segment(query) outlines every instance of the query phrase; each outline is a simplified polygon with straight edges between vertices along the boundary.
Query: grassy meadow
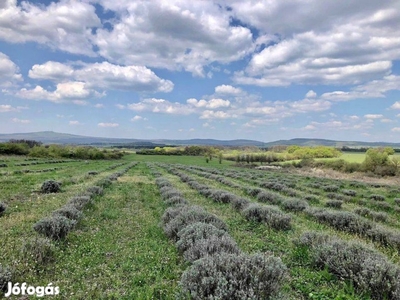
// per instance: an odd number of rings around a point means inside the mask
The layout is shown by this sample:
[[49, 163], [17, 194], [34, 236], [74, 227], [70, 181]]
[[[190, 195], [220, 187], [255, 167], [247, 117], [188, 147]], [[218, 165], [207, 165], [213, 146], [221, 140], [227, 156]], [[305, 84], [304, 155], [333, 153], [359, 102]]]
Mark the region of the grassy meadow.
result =
[[[45, 286], [50, 282], [60, 287], [60, 294], [53, 299], [175, 299], [182, 288], [181, 278], [195, 263], [188, 261], [165, 230], [168, 225], [163, 217], [165, 211], [174, 207], [167, 194], [174, 190], [189, 205], [197, 205], [223, 222], [229, 235], [243, 254], [250, 255], [258, 253], [279, 258], [287, 269], [274, 299], [400, 299], [400, 289], [389, 287], [400, 273], [395, 273], [400, 267], [400, 188], [396, 186], [302, 176], [274, 170], [264, 171], [233, 167], [234, 162], [224, 161], [220, 164], [216, 158], [207, 163], [203, 157], [140, 155], [130, 154], [119, 160], [101, 160], [97, 161], [30, 159], [14, 156], [0, 156], [0, 163], [8, 165], [0, 168], [0, 201], [8, 207], [0, 217], [0, 285], [3, 268], [12, 271], [12, 281], [37, 286]], [[97, 186], [116, 172], [120, 172], [118, 178], [105, 186], [102, 194], [94, 195], [91, 203], [83, 209], [83, 215], [64, 239], [51, 241], [48, 262], [38, 259], [38, 249], [27, 249], [27, 243], [41, 236], [33, 229], [33, 225], [66, 204], [72, 197], [85, 194], [89, 187]], [[359, 253], [366, 253], [363, 258], [387, 267], [390, 271], [377, 283], [372, 279], [381, 274], [372, 267], [361, 279], [350, 274], [343, 261], [335, 262], [335, 256], [346, 255], [355, 242]], [[50, 179], [61, 182], [61, 192], [46, 194], [40, 193], [41, 183]], [[267, 211], [272, 219], [251, 217], [248, 207]], [[344, 159], [358, 162], [363, 159], [362, 154], [344, 154]], [[313, 243], [310, 231], [321, 235], [317, 247]], [[163, 180], [168, 183], [169, 192], [159, 184]], [[340, 245], [332, 253], [332, 245]], [[368, 266], [362, 265], [360, 271], [365, 270]], [[375, 289], [383, 289], [378, 295]]]

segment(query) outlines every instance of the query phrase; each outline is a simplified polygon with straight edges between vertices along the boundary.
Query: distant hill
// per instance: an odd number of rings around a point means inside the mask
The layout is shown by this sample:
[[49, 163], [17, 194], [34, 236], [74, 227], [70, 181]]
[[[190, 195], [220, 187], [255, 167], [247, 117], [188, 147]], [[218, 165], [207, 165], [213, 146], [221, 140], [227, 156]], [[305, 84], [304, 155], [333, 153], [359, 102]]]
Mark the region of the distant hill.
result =
[[117, 138], [112, 138], [94, 137], [60, 133], [49, 131], [22, 133], [6, 134], [0, 134], [0, 142], [4, 142], [13, 139], [23, 139], [40, 141], [46, 144], [69, 144], [92, 145], [104, 146], [109, 145], [122, 145], [127, 144], [135, 146], [146, 147], [169, 145], [199, 145], [222, 146], [246, 146], [269, 147], [280, 145], [318, 146], [319, 145], [335, 147], [341, 147], [345, 146], [352, 147], [367, 147], [390, 146], [396, 148], [400, 148], [400, 143], [374, 142], [350, 141], [339, 141], [323, 139], [298, 138], [287, 140], [280, 140], [266, 143], [261, 141], [241, 139], [233, 140], [199, 139], [178, 140], [158, 139], [151, 140], [139, 139]]
[[9, 134], [0, 134], [0, 142], [8, 141], [11, 139], [21, 139], [41, 141], [46, 144], [53, 144], [51, 143], [62, 144], [101, 145], [117, 145], [126, 144], [144, 146], [152, 146], [156, 145], [160, 146], [165, 145], [207, 145], [218, 146], [216, 145], [225, 146], [256, 146], [260, 147], [264, 146], [264, 142], [249, 140], [229, 140], [201, 139], [179, 140], [170, 140], [164, 139], [150, 140], [138, 139], [116, 138], [112, 138], [92, 137], [60, 133], [49, 131], [42, 132], [21, 133]]
[[288, 145], [311, 146], [318, 146], [320, 145], [325, 146], [336, 147], [340, 148], [344, 146], [351, 147], [387, 147], [385, 146], [398, 148], [400, 147], [400, 143], [376, 142], [349, 141], [340, 141], [324, 139], [300, 138], [294, 138], [296, 139], [285, 140], [281, 140], [265, 143], [265, 147], [270, 147], [278, 145]]

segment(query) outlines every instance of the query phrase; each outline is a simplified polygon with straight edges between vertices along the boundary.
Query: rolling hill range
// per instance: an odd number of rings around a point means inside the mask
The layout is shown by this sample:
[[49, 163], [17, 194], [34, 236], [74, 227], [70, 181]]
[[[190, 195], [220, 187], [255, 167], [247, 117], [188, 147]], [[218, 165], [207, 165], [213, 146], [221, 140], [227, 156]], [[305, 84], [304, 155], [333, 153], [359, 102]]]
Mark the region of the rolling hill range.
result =
[[339, 141], [324, 139], [298, 138], [287, 140], [281, 140], [270, 142], [264, 142], [253, 140], [240, 139], [232, 140], [200, 139], [178, 140], [158, 139], [150, 140], [138, 139], [93, 137], [54, 132], [52, 131], [44, 131], [42, 132], [4, 134], [0, 134], [0, 142], [5, 142], [11, 139], [21, 139], [41, 141], [46, 144], [50, 144], [54, 143], [59, 144], [99, 145], [120, 145], [127, 144], [141, 146], [147, 146], [151, 147], [156, 145], [160, 146], [169, 145], [199, 145], [222, 146], [246, 146], [269, 147], [280, 145], [318, 146], [319, 145], [335, 147], [341, 147], [345, 146], [352, 147], [370, 147], [389, 146], [399, 148], [400, 143], [374, 142], [350, 141]]

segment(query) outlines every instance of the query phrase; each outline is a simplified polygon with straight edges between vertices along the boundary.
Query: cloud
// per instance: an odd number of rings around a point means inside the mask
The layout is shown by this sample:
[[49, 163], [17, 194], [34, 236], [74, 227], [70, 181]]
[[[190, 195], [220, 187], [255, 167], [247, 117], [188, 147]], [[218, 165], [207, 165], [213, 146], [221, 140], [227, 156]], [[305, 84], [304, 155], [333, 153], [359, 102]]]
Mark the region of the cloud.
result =
[[198, 108], [203, 108], [214, 109], [222, 107], [228, 107], [230, 106], [230, 102], [229, 100], [217, 99], [212, 99], [208, 101], [206, 100], [197, 100], [193, 98], [187, 100], [187, 103], [194, 106]]
[[98, 103], [93, 106], [96, 108], [104, 108], [104, 104]]
[[204, 111], [203, 111], [200, 117], [200, 119], [225, 119], [234, 117], [234, 116], [222, 111], [216, 111], [206, 110]]
[[367, 114], [363, 116], [365, 117], [363, 118], [374, 120], [374, 119], [378, 119], [383, 118], [383, 115], [381, 114]]
[[19, 106], [15, 107], [11, 106], [13, 105], [5, 104], [0, 104], [0, 113], [11, 112], [20, 112], [21, 110], [28, 109], [28, 107]]
[[87, 3], [81, 1], [67, 0], [62, 0], [58, 2], [53, 2], [47, 6], [43, 5], [38, 5], [25, 1], [21, 2], [18, 6], [16, 0], [7, 0], [2, 5], [0, 12], [0, 39], [10, 43], [17, 43], [34, 42], [47, 45], [52, 48], [76, 54], [81, 54], [94, 56], [93, 46], [91, 41], [93, 37], [92, 28], [101, 26], [101, 22], [95, 12], [95, 7]]
[[74, 66], [59, 63], [57, 62], [49, 61], [41, 65], [34, 65], [29, 72], [29, 77], [36, 79], [52, 80], [56, 82], [72, 80], [84, 82], [91, 88], [96, 89], [102, 89], [121, 90], [143, 92], [169, 92], [173, 90], [174, 84], [169, 80], [161, 79], [151, 70], [143, 66], [123, 66], [112, 64], [108, 62], [89, 64], [81, 64]]
[[71, 102], [79, 105], [83, 105], [88, 104], [81, 99], [86, 99], [94, 97], [99, 97], [102, 95], [94, 90], [89, 88], [86, 83], [82, 82], [65, 82], [57, 84], [55, 91], [49, 91], [40, 86], [37, 86], [33, 89], [29, 89], [23, 88], [15, 94], [17, 96], [24, 99], [37, 100], [45, 100], [50, 101], [56, 103]]
[[400, 132], [400, 127], [394, 127], [396, 128], [392, 128], [391, 131], [394, 132]]
[[306, 98], [315, 98], [317, 95], [313, 90], [309, 90], [306, 95]]
[[16, 123], [27, 124], [31, 122], [30, 120], [24, 119], [13, 118], [12, 121], [12, 122]]
[[83, 124], [78, 121], [74, 120], [75, 121], [69, 121], [69, 125], [74, 126]]
[[19, 72], [19, 69], [17, 65], [13, 62], [12, 62], [8, 56], [1, 52], [0, 53], [0, 87], [9, 87], [14, 85], [14, 84], [23, 80], [22, 76]]
[[120, 125], [117, 123], [98, 123], [98, 127], [109, 128], [117, 127]]
[[220, 94], [224, 94], [237, 95], [242, 93], [243, 92], [240, 88], [236, 88], [230, 85], [221, 85], [216, 87], [215, 88], [215, 93]]
[[393, 109], [400, 109], [400, 101], [398, 101], [394, 103], [390, 108]]
[[134, 111], [146, 111], [156, 113], [160, 113], [178, 115], [187, 115], [195, 112], [195, 108], [191, 106], [179, 103], [180, 102], [170, 102], [164, 99], [151, 98], [147, 98], [137, 103], [132, 103], [127, 105], [127, 108]]
[[[316, 0], [311, 0], [305, 5], [303, 1], [295, 0], [289, 2], [274, 0], [262, 2], [236, 0], [229, 4], [235, 16], [244, 23], [258, 29], [260, 33], [259, 41], [264, 37], [266, 41], [252, 56], [245, 70], [236, 72], [234, 76], [234, 82], [241, 84], [249, 84], [263, 86], [287, 86], [293, 84], [361, 84], [390, 74], [392, 62], [400, 58], [400, 39], [396, 28], [400, 26], [400, 12], [397, 1], [385, 0], [379, 4], [369, 1], [360, 6], [355, 0], [350, 3], [339, 3], [333, 0], [328, 0], [322, 3]], [[321, 10], [329, 11], [329, 15], [321, 14]]]
[[142, 120], [146, 121], [148, 119], [141, 116], [137, 115], [132, 118], [131, 119], [132, 122], [141, 121]]
[[252, 52], [254, 48], [253, 37], [251, 30], [238, 24], [233, 25], [231, 21], [232, 13], [221, 4], [211, 1], [164, 1], [160, 0], [148, 1], [138, 1], [128, 4], [124, 1], [99, 0], [98, 2], [105, 8], [114, 11], [118, 17], [108, 20], [113, 28], [109, 29], [104, 28], [98, 29], [94, 42], [99, 50], [99, 54], [110, 61], [123, 64], [137, 64], [172, 70], [185, 70], [196, 76], [205, 77], [204, 67], [214, 62], [226, 64], [240, 59]]

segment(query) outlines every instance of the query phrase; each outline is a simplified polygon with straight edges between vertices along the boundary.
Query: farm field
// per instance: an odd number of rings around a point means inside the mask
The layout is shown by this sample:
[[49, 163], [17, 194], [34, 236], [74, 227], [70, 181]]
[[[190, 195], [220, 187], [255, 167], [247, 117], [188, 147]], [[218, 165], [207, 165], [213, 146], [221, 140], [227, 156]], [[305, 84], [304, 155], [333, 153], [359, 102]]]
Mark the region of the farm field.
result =
[[[28, 160], [24, 157], [0, 157], [0, 163], [8, 166], [0, 168], [0, 200], [8, 207], [0, 217], [0, 288], [6, 269], [11, 271], [13, 282], [25, 282], [34, 286], [45, 286], [50, 283], [60, 288], [60, 294], [54, 299], [173, 299], [206, 292], [201, 287], [195, 274], [214, 274], [211, 270], [229, 266], [228, 258], [243, 262], [243, 270], [247, 270], [252, 279], [246, 278], [248, 286], [242, 287], [244, 294], [252, 287], [259, 299], [400, 299], [400, 187], [394, 186], [296, 175], [277, 170], [252, 170], [233, 167], [231, 162], [214, 159], [207, 163], [203, 157], [137, 155], [132, 154], [116, 161]], [[94, 186], [103, 192], [90, 194], [90, 203], [82, 208], [83, 214], [65, 238], [52, 241], [48, 248], [35, 248], [26, 246], [43, 236], [33, 229], [34, 224], [71, 202], [71, 198], [84, 197]], [[198, 222], [204, 222], [216, 236], [201, 240], [202, 244], [190, 243], [184, 238], [195, 228], [200, 226]], [[61, 192], [46, 194], [40, 192], [42, 183], [49, 179], [61, 182]], [[262, 272], [268, 277], [259, 277], [267, 283], [263, 291], [255, 281], [264, 263], [267, 267]], [[208, 263], [208, 270], [200, 262]]]
[[[335, 160], [342, 159], [348, 162], [362, 163], [365, 159], [365, 153], [343, 153], [340, 157], [336, 158], [317, 158], [314, 160], [319, 161], [331, 161]], [[280, 164], [285, 164], [295, 162], [300, 162], [300, 160], [290, 160], [292, 161], [288, 161], [280, 162]], [[390, 157], [393, 157], [400, 158], [400, 153], [395, 153], [395, 154]]]

